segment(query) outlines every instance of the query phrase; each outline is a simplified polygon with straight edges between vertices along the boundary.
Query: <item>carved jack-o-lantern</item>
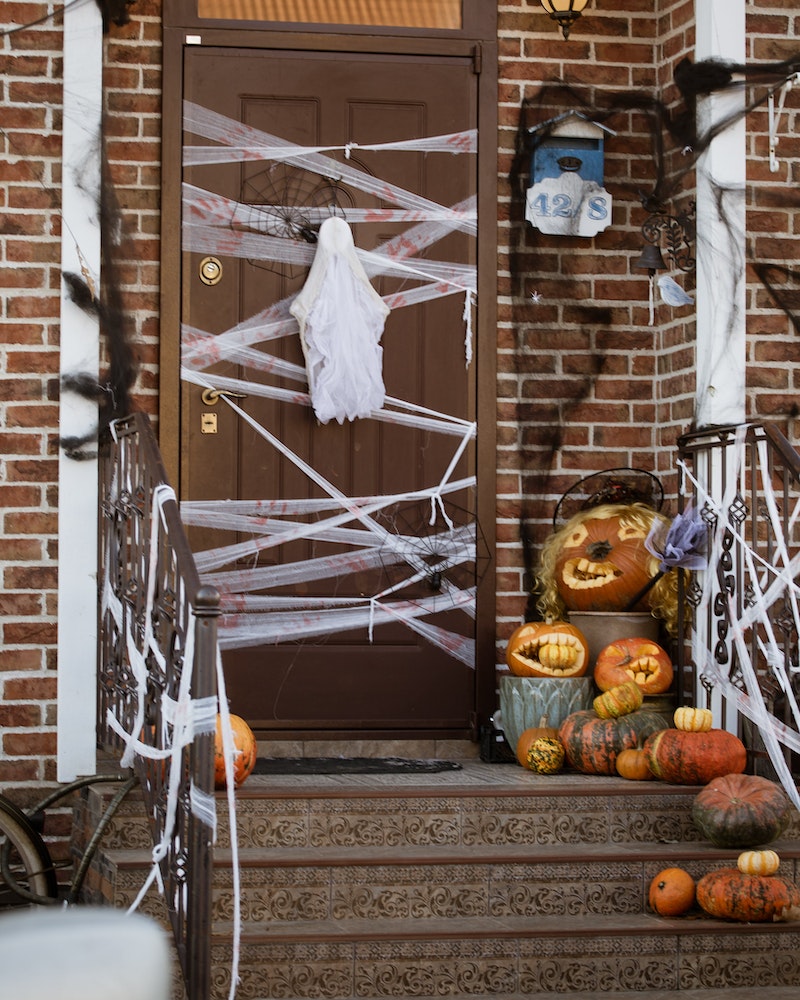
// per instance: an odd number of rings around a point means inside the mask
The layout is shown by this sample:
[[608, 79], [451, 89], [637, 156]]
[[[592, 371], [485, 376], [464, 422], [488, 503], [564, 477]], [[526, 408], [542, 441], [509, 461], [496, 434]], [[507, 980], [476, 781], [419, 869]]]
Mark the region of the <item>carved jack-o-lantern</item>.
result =
[[[627, 609], [629, 603], [646, 585], [658, 570], [659, 561], [643, 546], [649, 530], [639, 522], [627, 519], [615, 511], [598, 512], [603, 509], [599, 508], [593, 517], [582, 519], [565, 537], [556, 560], [556, 583], [559, 594], [569, 610], [590, 611], [610, 611]], [[638, 603], [632, 610], [646, 610], [646, 600]]]
[[659, 571], [659, 560], [646, 549], [645, 540], [656, 513], [640, 505], [610, 505], [601, 506], [573, 517], [558, 534], [553, 569], [554, 582], [559, 596], [568, 610], [591, 611], [648, 610], [649, 594], [644, 596], [631, 608], [630, 603]]

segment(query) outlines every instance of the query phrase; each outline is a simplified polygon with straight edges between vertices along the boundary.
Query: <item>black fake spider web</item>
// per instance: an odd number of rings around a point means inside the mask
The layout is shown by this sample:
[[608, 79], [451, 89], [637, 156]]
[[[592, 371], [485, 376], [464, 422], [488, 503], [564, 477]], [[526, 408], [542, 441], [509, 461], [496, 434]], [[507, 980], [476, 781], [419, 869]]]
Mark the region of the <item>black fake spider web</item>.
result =
[[[353, 205], [353, 200], [349, 192], [334, 179], [282, 162], [276, 162], [243, 180], [240, 197], [231, 220], [231, 228], [273, 237], [313, 244], [317, 242], [319, 228], [324, 218], [337, 214], [342, 215], [343, 204]], [[251, 265], [292, 277], [305, 268], [288, 262], [254, 259], [247, 259]]]
[[[394, 589], [386, 600], [405, 600], [430, 606], [433, 612], [453, 607], [460, 593], [478, 586], [489, 565], [489, 554], [483, 533], [473, 512], [443, 500], [441, 508], [437, 500], [432, 506], [430, 498], [391, 505], [382, 511], [375, 519], [391, 533], [380, 549], [383, 572], [383, 589]], [[397, 562], [398, 543], [405, 555]]]

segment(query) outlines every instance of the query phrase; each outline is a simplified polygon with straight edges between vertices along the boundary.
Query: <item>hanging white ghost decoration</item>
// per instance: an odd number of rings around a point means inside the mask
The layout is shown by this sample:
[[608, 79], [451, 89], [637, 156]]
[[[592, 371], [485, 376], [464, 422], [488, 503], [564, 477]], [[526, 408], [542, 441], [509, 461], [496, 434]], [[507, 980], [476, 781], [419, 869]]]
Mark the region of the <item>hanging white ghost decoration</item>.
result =
[[318, 420], [324, 424], [335, 418], [339, 423], [367, 416], [384, 405], [385, 389], [382, 374], [382, 348], [380, 344], [386, 317], [390, 310], [372, 286], [355, 252], [353, 237], [349, 225], [337, 215], [324, 220], [320, 228], [316, 252], [305, 284], [289, 309], [299, 323], [301, 340], [305, 358], [312, 404]]

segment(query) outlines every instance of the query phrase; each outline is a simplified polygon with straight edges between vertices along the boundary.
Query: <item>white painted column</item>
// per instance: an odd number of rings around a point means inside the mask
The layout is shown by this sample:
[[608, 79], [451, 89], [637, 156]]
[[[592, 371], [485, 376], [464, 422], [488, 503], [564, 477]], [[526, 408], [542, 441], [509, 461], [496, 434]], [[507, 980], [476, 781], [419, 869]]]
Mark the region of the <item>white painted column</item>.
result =
[[[734, 89], [705, 97], [698, 106], [698, 130], [701, 135], [733, 115], [734, 120], [715, 137], [697, 163], [697, 343], [695, 420], [699, 430], [720, 426], [739, 425], [745, 422], [746, 354], [746, 286], [745, 282], [746, 182], [746, 133], [744, 117], [745, 99], [744, 89]], [[746, 19], [745, 0], [695, 0], [696, 22], [696, 61], [714, 59], [741, 64], [746, 62]], [[728, 445], [725, 454], [717, 447], [694, 471], [700, 483], [718, 504], [724, 503], [723, 462], [726, 458], [729, 477], [735, 465], [735, 446]], [[697, 665], [705, 662], [705, 651], [715, 649], [717, 638], [713, 614], [699, 614], [692, 637], [693, 659]], [[711, 707], [715, 725], [737, 730], [736, 713], [726, 713], [721, 692], [715, 688], [708, 695], [695, 679], [695, 704]], [[708, 607], [712, 607], [720, 585], [712, 578]]]
[[[98, 469], [96, 461], [71, 459], [59, 450], [58, 599], [58, 779], [65, 782], [96, 771], [95, 740], [97, 691], [97, 533]], [[100, 234], [99, 205], [101, 182], [100, 144], [101, 140], [103, 43], [101, 14], [96, 3], [67, 5], [64, 10], [64, 32], [62, 238], [62, 271], [81, 275], [100, 295]], [[71, 301], [62, 283], [61, 318], [61, 376], [83, 373], [97, 379], [99, 366], [99, 325], [97, 319], [89, 316]], [[82, 436], [97, 426], [97, 404], [62, 390], [60, 406], [60, 437]]]
[[[745, 342], [746, 301], [745, 274], [745, 222], [746, 130], [742, 115], [718, 135], [699, 159], [697, 177], [697, 372], [695, 413], [697, 428], [742, 423], [745, 418], [745, 389], [746, 367]], [[696, 60], [717, 59], [744, 64], [746, 57], [745, 0], [695, 0], [696, 20]], [[701, 101], [698, 110], [700, 135], [712, 125], [745, 108], [745, 96], [742, 88], [711, 95]]]

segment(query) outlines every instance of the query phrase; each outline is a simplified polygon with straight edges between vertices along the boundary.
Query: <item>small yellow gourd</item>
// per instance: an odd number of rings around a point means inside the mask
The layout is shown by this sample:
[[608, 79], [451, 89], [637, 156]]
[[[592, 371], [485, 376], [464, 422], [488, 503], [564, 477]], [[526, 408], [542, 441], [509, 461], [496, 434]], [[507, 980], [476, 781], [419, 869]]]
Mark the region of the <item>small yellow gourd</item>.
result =
[[675, 710], [674, 715], [674, 720], [675, 728], [682, 731], [689, 732], [706, 732], [712, 729], [713, 723], [713, 719], [712, 712], [708, 709], [694, 707], [682, 706]]
[[773, 875], [779, 870], [780, 860], [778, 854], [772, 850], [753, 850], [742, 852], [737, 859], [737, 869], [744, 874], [763, 876]]
[[603, 719], [617, 718], [631, 713], [642, 707], [644, 696], [640, 687], [633, 681], [629, 681], [616, 686], [594, 698], [593, 707], [596, 715]]

